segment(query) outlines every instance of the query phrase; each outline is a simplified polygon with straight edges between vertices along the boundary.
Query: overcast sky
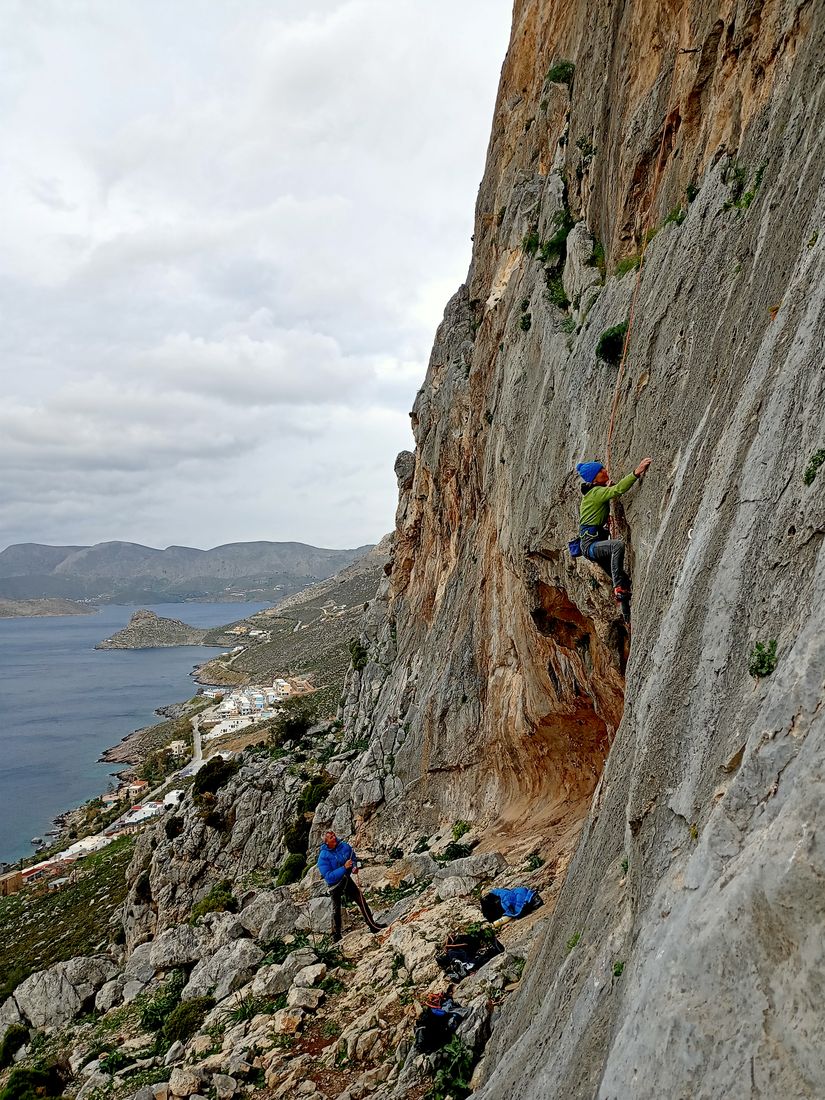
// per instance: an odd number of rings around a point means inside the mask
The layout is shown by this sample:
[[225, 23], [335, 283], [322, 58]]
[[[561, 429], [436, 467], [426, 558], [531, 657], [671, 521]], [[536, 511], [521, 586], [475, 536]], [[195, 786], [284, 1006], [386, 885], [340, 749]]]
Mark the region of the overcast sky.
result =
[[392, 527], [397, 492], [391, 466], [398, 450], [412, 446], [408, 415], [445, 302], [467, 273], [474, 202], [483, 167], [500, 67], [509, 37], [510, 0], [0, 0], [0, 171], [3, 400], [0, 404], [0, 547], [13, 542], [88, 543], [110, 539], [206, 547], [235, 540], [296, 540], [341, 548], [375, 540]]

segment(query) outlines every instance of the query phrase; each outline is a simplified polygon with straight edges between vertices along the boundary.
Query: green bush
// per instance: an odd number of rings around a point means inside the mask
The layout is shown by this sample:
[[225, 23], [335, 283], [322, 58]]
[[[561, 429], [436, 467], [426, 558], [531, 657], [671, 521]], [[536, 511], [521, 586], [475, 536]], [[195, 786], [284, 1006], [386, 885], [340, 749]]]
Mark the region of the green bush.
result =
[[546, 294], [547, 299], [551, 304], [560, 309], [567, 309], [570, 304], [565, 292], [561, 275], [559, 274], [548, 280], [548, 288]]
[[164, 828], [167, 839], [172, 840], [181, 835], [184, 829], [184, 819], [179, 816], [171, 816], [166, 822]]
[[459, 819], [453, 824], [452, 831], [452, 836], [454, 841], [460, 840], [462, 836], [466, 835], [470, 831], [471, 827], [467, 821]]
[[568, 952], [572, 951], [578, 944], [581, 939], [581, 932], [575, 932], [568, 940], [566, 946]]
[[565, 84], [571, 89], [575, 71], [575, 64], [569, 60], [561, 60], [553, 65], [549, 70], [546, 77], [546, 82]]
[[760, 186], [767, 165], [763, 163], [757, 171], [749, 189], [745, 190], [747, 175], [745, 167], [737, 162], [730, 162], [723, 173], [723, 181], [729, 188], [730, 197], [723, 205], [723, 210], [729, 210], [733, 208], [739, 210], [747, 210], [753, 201]]
[[278, 715], [271, 725], [270, 743], [274, 745], [279, 745], [291, 740], [300, 740], [315, 723], [317, 719], [316, 707], [304, 697], [297, 696], [286, 700], [282, 705]]
[[615, 269], [615, 274], [620, 277], [631, 271], [639, 268], [641, 260], [641, 255], [637, 253], [626, 257], [617, 262]]
[[305, 854], [297, 852], [289, 852], [282, 863], [275, 881], [275, 886], [282, 886], [291, 884], [300, 880], [304, 872], [306, 864]]
[[535, 256], [540, 246], [540, 239], [538, 230], [534, 228], [528, 231], [522, 239], [522, 247], [525, 253], [530, 256]]
[[211, 997], [201, 996], [180, 1002], [170, 1013], [164, 1022], [162, 1029], [163, 1039], [170, 1045], [177, 1041], [185, 1043], [200, 1029], [208, 1012], [214, 1007], [215, 1002]]
[[298, 854], [305, 856], [307, 849], [310, 826], [310, 822], [303, 817], [299, 817], [290, 824], [284, 831], [284, 844], [288, 853]]
[[55, 1065], [33, 1068], [18, 1066], [12, 1069], [5, 1086], [0, 1093], [0, 1100], [41, 1100], [45, 1098], [62, 1096], [68, 1079], [68, 1074], [61, 1068]]
[[524, 331], [529, 331], [531, 327], [532, 319], [530, 313], [523, 313], [520, 318], [519, 322], [520, 328]]
[[767, 646], [758, 642], [751, 653], [749, 661], [749, 674], [755, 678], [761, 678], [772, 674], [777, 665], [777, 640], [770, 640]]
[[197, 773], [192, 786], [193, 798], [196, 804], [201, 805], [210, 802], [216, 793], [225, 785], [238, 769], [238, 763], [226, 760], [218, 754], [209, 759]]
[[161, 989], [156, 992], [153, 997], [140, 1005], [139, 1016], [142, 1028], [146, 1031], [159, 1031], [163, 1026], [168, 1016], [180, 1002], [180, 995], [186, 983], [186, 978], [182, 971], [176, 970], [168, 978]]
[[457, 1036], [453, 1036], [450, 1041], [437, 1054], [437, 1067], [432, 1086], [426, 1095], [426, 1100], [463, 1100], [471, 1094], [470, 1083], [474, 1059], [472, 1050]]
[[444, 864], [468, 856], [472, 853], [472, 849], [465, 845], [452, 841], [450, 841], [441, 854], [435, 857], [440, 864]]
[[598, 358], [612, 366], [618, 366], [621, 360], [627, 328], [627, 320], [606, 330], [601, 335], [597, 344], [596, 353]]
[[664, 223], [665, 225], [673, 223], [680, 225], [683, 223], [687, 216], [687, 211], [679, 205], [673, 208], [666, 217]]
[[595, 153], [595, 149], [590, 139], [584, 136], [577, 139], [575, 144], [582, 154], [583, 158], [591, 158]]
[[369, 654], [367, 649], [358, 639], [352, 638], [348, 646], [351, 658], [352, 666], [354, 670], [359, 671], [364, 669], [369, 659]]
[[296, 809], [301, 813], [313, 812], [335, 785], [336, 781], [334, 777], [325, 773], [310, 781], [304, 788], [299, 798]]
[[810, 486], [813, 482], [819, 469], [825, 462], [825, 448], [815, 451], [809, 460], [803, 475], [803, 481], [806, 486]]
[[287, 1003], [287, 994], [283, 993], [271, 998], [263, 996], [253, 996], [249, 994], [237, 997], [234, 1006], [223, 1015], [227, 1022], [238, 1023], [252, 1020], [256, 1016], [262, 1014], [271, 1014], [286, 1007]]
[[232, 892], [232, 883], [228, 880], [223, 880], [213, 886], [205, 896], [192, 907], [190, 918], [190, 923], [194, 923], [203, 916], [211, 912], [237, 912], [239, 904]]
[[100, 1058], [100, 1068], [103, 1073], [113, 1074], [131, 1061], [130, 1057], [120, 1049], [115, 1049], [104, 1054]]
[[623, 972], [625, 965], [624, 961], [618, 961], [614, 963], [613, 969], [613, 973], [614, 977], [620, 977]]
[[27, 1043], [29, 1036], [28, 1029], [21, 1024], [11, 1024], [7, 1029], [0, 1045], [0, 1069], [4, 1069], [10, 1065], [16, 1052]]

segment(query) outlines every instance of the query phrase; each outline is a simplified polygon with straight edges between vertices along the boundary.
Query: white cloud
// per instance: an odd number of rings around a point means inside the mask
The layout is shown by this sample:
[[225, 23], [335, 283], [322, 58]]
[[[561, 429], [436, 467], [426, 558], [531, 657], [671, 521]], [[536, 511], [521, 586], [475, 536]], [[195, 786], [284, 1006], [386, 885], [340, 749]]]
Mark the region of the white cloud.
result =
[[[0, 337], [6, 396], [0, 415], [0, 462], [12, 473], [0, 493], [0, 540], [89, 541], [106, 537], [206, 545], [243, 538], [289, 537], [339, 546], [375, 539], [391, 526], [396, 492], [391, 459], [410, 442], [407, 411], [424, 373], [432, 336], [446, 300], [466, 271], [474, 199], [483, 164], [497, 78], [510, 26], [507, 0], [245, 0], [240, 4], [109, 0], [10, 2], [0, 10], [0, 111], [4, 134], [0, 198], [5, 213], [0, 270], [8, 320]], [[221, 504], [203, 509], [204, 496]]]

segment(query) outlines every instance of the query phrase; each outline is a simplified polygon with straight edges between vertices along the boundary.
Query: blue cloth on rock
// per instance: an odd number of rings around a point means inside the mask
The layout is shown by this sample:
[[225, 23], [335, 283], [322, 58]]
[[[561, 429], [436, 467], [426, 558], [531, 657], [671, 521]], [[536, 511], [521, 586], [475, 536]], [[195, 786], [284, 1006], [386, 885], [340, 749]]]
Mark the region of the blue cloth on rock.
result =
[[535, 898], [535, 891], [526, 887], [518, 887], [513, 889], [497, 888], [489, 892], [499, 898], [505, 915], [513, 917], [518, 917], [526, 906]]

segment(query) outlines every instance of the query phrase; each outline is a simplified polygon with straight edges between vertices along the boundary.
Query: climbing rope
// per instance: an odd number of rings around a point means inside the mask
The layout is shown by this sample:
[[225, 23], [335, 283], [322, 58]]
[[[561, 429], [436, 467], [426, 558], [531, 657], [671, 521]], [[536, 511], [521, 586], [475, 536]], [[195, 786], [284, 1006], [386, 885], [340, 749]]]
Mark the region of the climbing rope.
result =
[[644, 228], [638, 269], [631, 300], [620, 363], [615, 385], [605, 451], [605, 466], [609, 477], [611, 473], [610, 464], [612, 441], [626, 361], [628, 356], [638, 294], [642, 276], [651, 220], [653, 213], [664, 163], [664, 151], [669, 122], [673, 113], [673, 92], [679, 57], [683, 53], [695, 52], [676, 46], [667, 101], [667, 110], [663, 124], [662, 135], [652, 191]]

